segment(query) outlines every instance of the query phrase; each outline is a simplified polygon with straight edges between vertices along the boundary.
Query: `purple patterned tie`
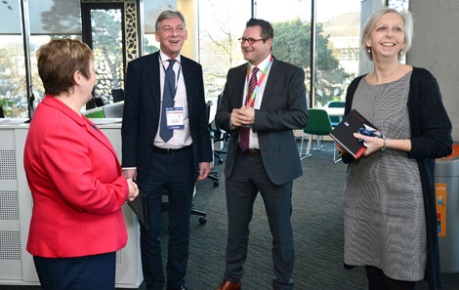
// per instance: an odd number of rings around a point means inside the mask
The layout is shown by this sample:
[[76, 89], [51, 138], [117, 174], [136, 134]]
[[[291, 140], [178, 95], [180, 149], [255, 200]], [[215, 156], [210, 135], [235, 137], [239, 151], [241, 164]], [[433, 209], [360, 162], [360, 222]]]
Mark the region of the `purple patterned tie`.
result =
[[[250, 100], [257, 83], [257, 73], [259, 69], [255, 66], [252, 70], [252, 75], [249, 82], [249, 87], [245, 102], [245, 104], [246, 104], [253, 107], [254, 105], [254, 99]], [[239, 146], [243, 153], [244, 152], [249, 148], [250, 134], [250, 127], [240, 127], [239, 132]]]

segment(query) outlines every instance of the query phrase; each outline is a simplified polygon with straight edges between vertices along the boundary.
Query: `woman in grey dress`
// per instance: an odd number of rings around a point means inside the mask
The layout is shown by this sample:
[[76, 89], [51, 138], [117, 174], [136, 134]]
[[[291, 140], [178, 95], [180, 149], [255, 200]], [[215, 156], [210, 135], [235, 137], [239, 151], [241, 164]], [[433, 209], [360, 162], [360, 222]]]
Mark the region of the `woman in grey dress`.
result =
[[[357, 133], [353, 135], [366, 143], [367, 148], [363, 156], [356, 160], [349, 153], [343, 153], [343, 161], [349, 164], [349, 168], [344, 200], [345, 213], [345, 249], [344, 262], [346, 267], [365, 266], [368, 280], [369, 289], [415, 289], [417, 281], [424, 279], [430, 282], [430, 289], [441, 289], [441, 283], [436, 226], [436, 217], [434, 183], [434, 169], [435, 159], [449, 155], [452, 150], [451, 124], [441, 100], [441, 95], [436, 79], [429, 71], [401, 63], [401, 56], [410, 48], [413, 28], [411, 13], [385, 8], [372, 15], [363, 30], [362, 43], [367, 55], [374, 64], [374, 69], [370, 73], [356, 78], [349, 86], [346, 98], [346, 114], [355, 108], [385, 135], [381, 138], [365, 136]], [[339, 152], [345, 152], [344, 148], [338, 146]]]

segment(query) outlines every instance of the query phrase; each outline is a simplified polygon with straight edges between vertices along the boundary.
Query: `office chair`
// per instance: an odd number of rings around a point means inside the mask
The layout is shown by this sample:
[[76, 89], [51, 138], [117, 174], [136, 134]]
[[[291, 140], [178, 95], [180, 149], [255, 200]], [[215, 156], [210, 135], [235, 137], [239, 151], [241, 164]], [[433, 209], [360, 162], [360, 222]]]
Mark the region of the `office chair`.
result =
[[[207, 178], [213, 180], [213, 183], [214, 187], [218, 187], [219, 185], [219, 172], [212, 169]], [[211, 123], [209, 123], [210, 136], [212, 144], [212, 149], [214, 152], [214, 157], [215, 155], [214, 144], [215, 140], [215, 136], [213, 132], [212, 133]], [[207, 113], [208, 121], [210, 118], [210, 114], [212, 103], [212, 101], [208, 101], [206, 104]], [[215, 160], [217, 158], [214, 158], [214, 162]], [[222, 163], [223, 161], [219, 162]]]
[[113, 101], [114, 103], [119, 102], [124, 100], [124, 90], [120, 88], [118, 89], [113, 89], [111, 90]]
[[[333, 129], [330, 120], [328, 113], [324, 109], [314, 108], [310, 108], [308, 111], [309, 120], [307, 126], [303, 129], [303, 133], [300, 150], [300, 159], [302, 160], [312, 155], [310, 152], [313, 135], [317, 136], [316, 138], [317, 142], [316, 149], [319, 151], [322, 145], [321, 142], [323, 140], [323, 136], [328, 136]], [[303, 146], [306, 133], [309, 136], [307, 148], [305, 154], [303, 154]], [[334, 154], [333, 159], [336, 164], [336, 146], [334, 146]]]
[[[225, 144], [228, 142], [229, 138], [230, 135], [225, 131], [219, 128], [216, 123], [214, 119], [210, 124], [210, 130], [213, 137], [214, 146], [216, 142], [218, 142]], [[218, 150], [214, 149], [214, 157], [218, 162], [220, 164], [224, 162], [223, 154], [226, 154], [226, 151], [222, 149], [224, 145], [220, 146], [220, 150]], [[223, 94], [219, 94], [217, 100], [217, 110], [219, 106], [221, 101], [222, 95]]]
[[[328, 108], [344, 108], [345, 106], [345, 102], [339, 101], [332, 101], [328, 103]], [[335, 116], [329, 115], [330, 120], [333, 128], [337, 126], [340, 123], [342, 116]]]
[[105, 105], [105, 104], [102, 98], [98, 97], [94, 98], [94, 99], [96, 106], [97, 107], [101, 107]]
[[[193, 203], [192, 206], [190, 214], [200, 216], [199, 220], [199, 224], [204, 225], [207, 221], [206, 216], [206, 212], [196, 209], [195, 209]], [[218, 180], [218, 172], [215, 172], [217, 176], [213, 175], [212, 170], [208, 177], [209, 178], [214, 180], [214, 186], [218, 186], [219, 185]], [[169, 210], [169, 205], [168, 201], [163, 199], [161, 211], [164, 212]], [[209, 112], [210, 112], [211, 101], [210, 101], [206, 104], [207, 108], [207, 113], [210, 114]], [[166, 190], [163, 192], [163, 196], [167, 196], [168, 192]], [[196, 186], [193, 193], [193, 199], [196, 193]], [[215, 185], [216, 181], [218, 185]]]
[[[199, 224], [203, 225], [204, 224], [207, 222], [206, 216], [206, 212], [199, 210], [194, 208], [194, 204], [192, 204], [190, 215], [196, 215], [200, 217], [199, 220]], [[163, 200], [162, 204], [161, 211], [164, 212], [169, 210], [169, 204], [167, 200], [165, 201]], [[193, 196], [193, 200], [196, 193], [196, 186], [194, 189]], [[163, 196], [167, 196], [168, 195], [167, 191], [164, 191]]]

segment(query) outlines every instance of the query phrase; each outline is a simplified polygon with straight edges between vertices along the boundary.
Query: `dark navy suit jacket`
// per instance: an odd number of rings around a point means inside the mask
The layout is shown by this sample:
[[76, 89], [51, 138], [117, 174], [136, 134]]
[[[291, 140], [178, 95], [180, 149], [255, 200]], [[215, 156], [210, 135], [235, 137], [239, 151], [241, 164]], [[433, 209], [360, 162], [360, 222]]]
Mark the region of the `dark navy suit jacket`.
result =
[[[260, 109], [256, 110], [254, 123], [252, 128], [258, 134], [261, 156], [265, 169], [271, 181], [275, 184], [284, 184], [302, 175], [302, 169], [295, 139], [293, 133], [293, 129], [303, 129], [308, 120], [306, 100], [305, 77], [303, 70], [290, 64], [274, 59], [266, 84]], [[231, 175], [238, 145], [239, 129], [230, 129], [230, 115], [233, 109], [241, 107], [245, 84], [247, 63], [229, 70], [222, 100], [216, 115], [216, 122], [221, 129], [231, 133], [231, 137], [228, 146], [225, 173], [227, 177]]]
[[[137, 167], [138, 178], [143, 179], [148, 169], [151, 157], [153, 144], [159, 125], [161, 102], [160, 69], [159, 57], [159, 52], [144, 56], [130, 62], [128, 66], [125, 83], [125, 96], [122, 129], [122, 167]], [[181, 55], [181, 66], [186, 88], [190, 130], [193, 143], [193, 159], [195, 170], [195, 176], [197, 177], [200, 162], [212, 162], [211, 142], [205, 100], [201, 65]]]

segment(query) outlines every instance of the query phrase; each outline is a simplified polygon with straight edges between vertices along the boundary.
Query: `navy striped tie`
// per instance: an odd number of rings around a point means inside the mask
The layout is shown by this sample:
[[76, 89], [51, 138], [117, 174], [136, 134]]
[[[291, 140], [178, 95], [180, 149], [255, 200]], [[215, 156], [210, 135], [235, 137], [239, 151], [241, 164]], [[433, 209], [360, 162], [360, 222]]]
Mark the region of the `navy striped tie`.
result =
[[176, 60], [172, 59], [169, 59], [169, 65], [165, 73], [165, 79], [163, 93], [163, 99], [161, 109], [160, 132], [160, 137], [166, 142], [172, 138], [173, 134], [173, 130], [168, 130], [167, 125], [166, 108], [172, 108], [174, 105], [174, 98], [176, 89], [175, 80], [175, 73], [173, 69], [174, 64]]

